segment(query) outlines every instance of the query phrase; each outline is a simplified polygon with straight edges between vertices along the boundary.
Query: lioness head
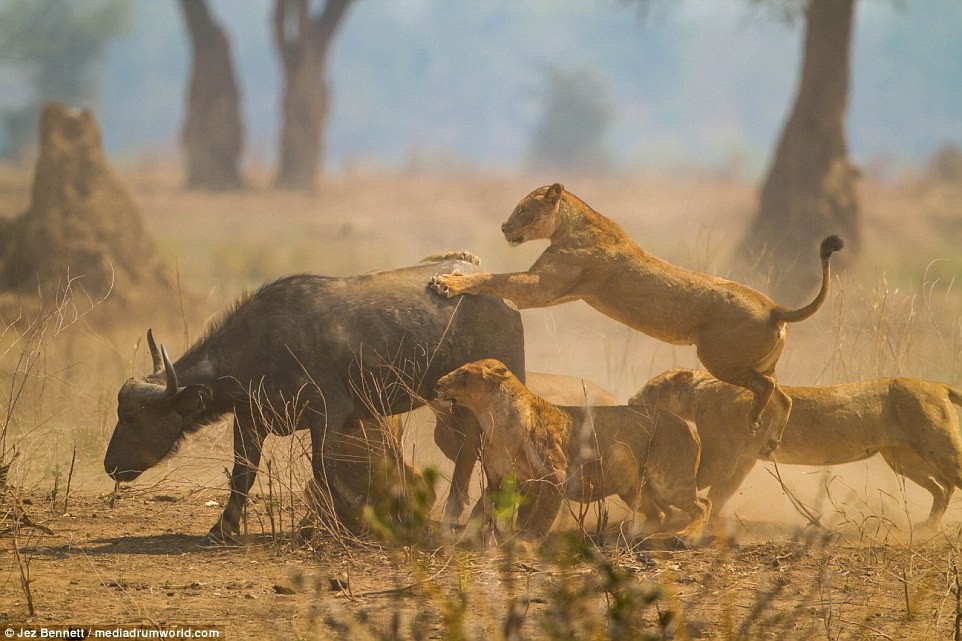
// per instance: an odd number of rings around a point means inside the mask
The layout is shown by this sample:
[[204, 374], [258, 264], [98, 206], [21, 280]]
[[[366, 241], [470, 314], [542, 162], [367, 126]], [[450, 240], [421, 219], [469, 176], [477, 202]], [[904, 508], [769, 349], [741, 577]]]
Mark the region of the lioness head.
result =
[[687, 412], [687, 405], [683, 400], [684, 393], [694, 378], [694, 371], [685, 369], [671, 369], [649, 380], [643, 388], [629, 399], [628, 404], [633, 406], [644, 405], [661, 409], [684, 417]]
[[532, 240], [543, 239], [549, 239], [553, 234], [557, 226], [559, 218], [558, 214], [564, 188], [559, 182], [555, 184], [538, 188], [522, 199], [506, 222], [502, 224], [501, 229], [507, 241], [513, 246]]
[[438, 380], [436, 390], [438, 399], [460, 405], [472, 410], [483, 408], [500, 390], [502, 385], [510, 381], [514, 376], [504, 364], [495, 359], [482, 359], [462, 366], [447, 374]]

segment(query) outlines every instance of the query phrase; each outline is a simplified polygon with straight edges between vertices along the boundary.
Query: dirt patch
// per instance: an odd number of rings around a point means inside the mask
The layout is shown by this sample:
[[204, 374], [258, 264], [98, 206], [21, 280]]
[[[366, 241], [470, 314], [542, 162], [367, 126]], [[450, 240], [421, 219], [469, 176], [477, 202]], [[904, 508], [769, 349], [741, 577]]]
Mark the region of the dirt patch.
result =
[[56, 533], [22, 530], [16, 544], [29, 572], [36, 615], [30, 618], [16, 568], [11, 535], [0, 538], [0, 624], [69, 625], [223, 626], [229, 639], [294, 638], [497, 638], [506, 631], [527, 638], [583, 638], [600, 633], [605, 638], [637, 638], [644, 631], [673, 638], [855, 638], [946, 639], [955, 632], [957, 573], [955, 564], [960, 544], [958, 527], [912, 544], [879, 538], [879, 532], [849, 531], [816, 535], [757, 523], [740, 528], [735, 543], [720, 542], [689, 549], [662, 549], [652, 544], [629, 548], [615, 542], [602, 548], [559, 533], [550, 543], [555, 551], [542, 558], [518, 559], [501, 552], [361, 546], [323, 538], [312, 548], [291, 549], [290, 539], [252, 531], [240, 547], [203, 547], [201, 538], [219, 512], [209, 493], [154, 486], [148, 491], [123, 490], [111, 509], [109, 494], [72, 497], [68, 515], [51, 516], [47, 497], [31, 496], [34, 517]]

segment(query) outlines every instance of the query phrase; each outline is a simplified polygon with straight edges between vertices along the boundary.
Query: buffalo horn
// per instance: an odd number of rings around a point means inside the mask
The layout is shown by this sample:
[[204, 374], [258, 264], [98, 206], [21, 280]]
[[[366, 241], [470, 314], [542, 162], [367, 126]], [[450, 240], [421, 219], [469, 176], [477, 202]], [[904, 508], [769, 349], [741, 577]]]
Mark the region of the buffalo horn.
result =
[[177, 392], [179, 388], [177, 377], [174, 367], [169, 359], [166, 349], [162, 344], [160, 349], [166, 374], [167, 384], [166, 394], [172, 398]]
[[163, 369], [164, 365], [161, 354], [159, 350], [152, 334], [152, 330], [148, 328], [147, 335], [147, 340], [148, 346], [153, 362], [153, 373], [157, 374]]

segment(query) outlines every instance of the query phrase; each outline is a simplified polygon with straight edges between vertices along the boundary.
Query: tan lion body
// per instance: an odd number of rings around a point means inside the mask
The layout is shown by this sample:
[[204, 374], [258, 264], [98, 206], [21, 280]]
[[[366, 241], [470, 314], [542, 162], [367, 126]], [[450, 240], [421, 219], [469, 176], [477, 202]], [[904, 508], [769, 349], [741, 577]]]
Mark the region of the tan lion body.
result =
[[[779, 464], [832, 465], [858, 461], [879, 453], [893, 470], [927, 489], [933, 496], [933, 506], [923, 526], [936, 526], [944, 513], [955, 487], [962, 487], [962, 435], [955, 405], [962, 405], [962, 392], [944, 384], [908, 378], [888, 378], [823, 387], [783, 387], [794, 400], [781, 445], [773, 457]], [[656, 406], [695, 423], [703, 444], [697, 486], [708, 487], [716, 516], [756, 463], [758, 446], [739, 426], [751, 398], [741, 389], [717, 380], [704, 371], [675, 369], [655, 377], [628, 402]]]
[[[770, 400], [777, 406], [776, 415], [788, 415], [792, 400], [778, 389], [772, 374], [786, 342], [786, 323], [800, 321], [815, 313], [827, 296], [829, 277], [829, 256], [843, 245], [836, 236], [824, 240], [821, 248], [823, 279], [821, 291], [809, 305], [794, 311], [777, 305], [763, 294], [737, 283], [673, 265], [646, 253], [617, 224], [595, 211], [560, 185], [538, 188], [521, 201], [501, 230], [512, 245], [536, 239], [550, 239], [550, 244], [527, 272], [506, 274], [446, 274], [437, 276], [429, 283], [440, 294], [448, 296], [463, 294], [487, 294], [509, 299], [520, 308], [544, 307], [581, 299], [604, 314], [636, 330], [672, 344], [693, 344], [703, 365], [718, 378], [751, 390], [755, 399], [747, 418], [753, 431], [760, 429], [759, 417]], [[767, 449], [777, 448], [783, 426], [770, 422]]]
[[[660, 526], [663, 512], [673, 505], [691, 517], [684, 534], [697, 536], [711, 508], [707, 500], [698, 497], [695, 480], [700, 448], [696, 432], [685, 422], [669, 414], [624, 406], [558, 407], [534, 395], [497, 360], [487, 359], [463, 366], [438, 380], [438, 398], [468, 408], [478, 418], [486, 439], [482, 461], [491, 488], [497, 490], [506, 477], [513, 474], [525, 499], [518, 513], [519, 532], [523, 537], [540, 538], [546, 536], [565, 498], [588, 503], [616, 494], [634, 510], [642, 510]], [[481, 498], [486, 504], [491, 497]]]
[[[477, 460], [480, 454], [481, 436], [474, 421], [460, 421], [457, 428], [449, 419], [450, 413], [441, 407], [434, 407], [437, 418], [434, 434], [434, 442], [446, 457], [457, 464], [451, 478], [452, 490], [451, 496], [459, 497], [457, 501], [448, 500], [445, 509], [445, 520], [448, 526], [455, 525], [468, 499], [467, 488]], [[608, 391], [591, 381], [572, 376], [535, 372], [527, 372], [525, 377], [528, 388], [537, 395], [555, 404], [576, 406], [589, 405], [616, 405], [617, 401]]]

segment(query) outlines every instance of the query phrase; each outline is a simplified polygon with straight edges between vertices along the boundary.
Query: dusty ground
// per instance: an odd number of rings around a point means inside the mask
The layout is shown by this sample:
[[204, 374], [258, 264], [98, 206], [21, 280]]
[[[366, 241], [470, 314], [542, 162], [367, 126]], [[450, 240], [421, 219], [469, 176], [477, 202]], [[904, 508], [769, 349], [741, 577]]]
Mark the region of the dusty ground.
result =
[[576, 634], [606, 631], [606, 611], [624, 603], [631, 639], [641, 630], [658, 631], [659, 617], [674, 612], [668, 629], [679, 627], [677, 638], [844, 639], [949, 639], [956, 633], [959, 532], [955, 526], [929, 538], [899, 542], [896, 532], [882, 527], [844, 528], [831, 535], [758, 523], [741, 523], [734, 544], [710, 543], [690, 549], [658, 550], [659, 545], [608, 546], [602, 551], [613, 567], [583, 554], [570, 562], [510, 558], [489, 552], [361, 546], [328, 539], [294, 551], [286, 534], [275, 539], [256, 531], [239, 547], [203, 547], [202, 536], [218, 514], [207, 491], [187, 491], [171, 482], [167, 488], [122, 490], [111, 509], [111, 494], [71, 496], [67, 515], [51, 516], [48, 497], [36, 496], [27, 509], [54, 534], [24, 529], [17, 542], [30, 583], [36, 616], [28, 616], [9, 534], [0, 543], [0, 628], [10, 623], [57, 626], [71, 625], [222, 626], [230, 639], [304, 638], [384, 638], [396, 623], [399, 638], [455, 638], [459, 626], [469, 639], [491, 639], [516, 622], [522, 638], [558, 638], [561, 612], [570, 617]]
[[[28, 513], [54, 533], [25, 530], [15, 539], [0, 533], [0, 630], [5, 623], [75, 624], [223, 625], [230, 638], [493, 638], [520, 630], [522, 638], [638, 638], [638, 630], [676, 631], [675, 638], [746, 639], [951, 639], [956, 632], [961, 501], [954, 500], [938, 535], [912, 534], [908, 524], [927, 515], [930, 497], [873, 460], [824, 470], [809, 468], [780, 469], [787, 491], [832, 531], [829, 537], [809, 526], [766, 465], [756, 469], [729, 505], [734, 543], [675, 550], [606, 544], [600, 557], [581, 544], [572, 556], [519, 560], [488, 552], [350, 544], [327, 538], [311, 549], [290, 549], [288, 518], [273, 539], [262, 498], [247, 519], [251, 536], [240, 548], [205, 548], [198, 545], [224, 502], [228, 431], [223, 425], [204, 429], [169, 463], [146, 474], [114, 500], [100, 463], [114, 423], [116, 392], [126, 377], [150, 370], [141, 339], [150, 326], [175, 356], [242, 290], [293, 271], [344, 274], [400, 266], [442, 249], [471, 249], [494, 271], [525, 269], [543, 246], [507, 248], [497, 227], [521, 196], [545, 180], [493, 177], [352, 176], [330, 182], [313, 195], [254, 190], [232, 194], [183, 193], [169, 177], [126, 175], [165, 261], [191, 295], [147, 319], [105, 308], [31, 344], [0, 332], [0, 417], [8, 429], [0, 446], [20, 451], [9, 481], [32, 501]], [[834, 281], [831, 300], [819, 317], [793, 328], [779, 368], [780, 381], [803, 386], [902, 374], [962, 384], [962, 303], [955, 280], [962, 272], [957, 249], [962, 238], [960, 189], [868, 184], [861, 188], [866, 227], [862, 259]], [[724, 275], [727, 257], [754, 207], [755, 185], [707, 179], [567, 181], [569, 188], [618, 221], [649, 251], [676, 263]], [[579, 304], [523, 312], [529, 369], [590, 378], [623, 400], [667, 367], [697, 365], [693, 351], [642, 337]], [[287, 460], [304, 461], [297, 440], [277, 441], [274, 471], [281, 505], [296, 506], [303, 478], [285, 468]], [[0, 216], [10, 217], [26, 208], [30, 176], [0, 172]], [[420, 422], [411, 428], [406, 452], [420, 464], [440, 464], [430, 437]], [[66, 517], [62, 515], [65, 485], [74, 451], [77, 459]], [[30, 616], [19, 568], [28, 571], [35, 615]], [[264, 468], [255, 490], [267, 496]]]

